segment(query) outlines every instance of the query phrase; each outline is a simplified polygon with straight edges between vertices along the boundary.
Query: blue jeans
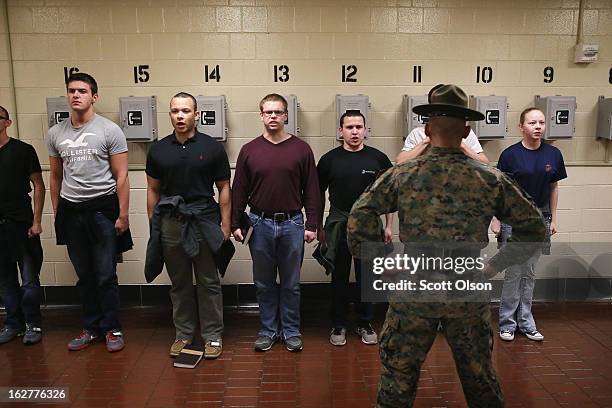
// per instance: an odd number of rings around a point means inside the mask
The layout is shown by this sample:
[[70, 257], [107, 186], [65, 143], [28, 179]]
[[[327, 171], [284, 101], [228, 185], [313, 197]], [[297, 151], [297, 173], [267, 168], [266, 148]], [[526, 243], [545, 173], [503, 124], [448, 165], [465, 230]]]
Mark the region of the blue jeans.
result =
[[67, 241], [68, 253], [78, 277], [77, 287], [83, 308], [82, 320], [84, 328], [94, 333], [103, 333], [109, 330], [120, 329], [119, 314], [120, 301], [119, 296], [119, 289], [116, 271], [117, 245], [117, 238], [113, 223], [101, 213], [95, 212], [94, 219], [97, 227], [101, 233], [101, 239], [98, 243], [91, 242], [85, 227], [86, 223], [85, 216], [78, 214], [66, 221]]
[[[535, 254], [530, 257], [525, 263], [512, 266], [506, 269], [500, 302], [499, 317], [499, 327], [500, 331], [509, 331], [514, 332], [518, 329], [522, 332], [531, 332], [537, 330], [535, 321], [531, 311], [533, 294], [535, 285], [535, 279], [536, 265], [542, 253], [539, 249]], [[506, 242], [512, 233], [512, 227], [502, 223], [500, 233], [502, 242]], [[550, 214], [544, 214], [547, 231], [550, 227]]]
[[[22, 224], [17, 227], [22, 242], [19, 261], [14, 262], [7, 248], [7, 242], [0, 242], [0, 278], [2, 290], [2, 297], [7, 315], [5, 325], [16, 329], [23, 329], [26, 322], [37, 327], [41, 327], [41, 315], [40, 310], [41, 292], [39, 276], [43, 258], [42, 247], [38, 236], [27, 238], [28, 225]], [[21, 277], [21, 286], [19, 282], [17, 266]]]
[[[258, 334], [275, 338], [281, 334], [285, 339], [295, 336], [300, 336], [300, 272], [304, 254], [304, 222], [301, 213], [286, 221], [278, 222], [250, 213], [249, 217], [253, 226], [253, 232], [249, 243], [249, 247], [253, 262], [253, 277], [259, 305], [260, 317], [262, 327]], [[280, 286], [277, 282], [277, 273], [280, 281]]]

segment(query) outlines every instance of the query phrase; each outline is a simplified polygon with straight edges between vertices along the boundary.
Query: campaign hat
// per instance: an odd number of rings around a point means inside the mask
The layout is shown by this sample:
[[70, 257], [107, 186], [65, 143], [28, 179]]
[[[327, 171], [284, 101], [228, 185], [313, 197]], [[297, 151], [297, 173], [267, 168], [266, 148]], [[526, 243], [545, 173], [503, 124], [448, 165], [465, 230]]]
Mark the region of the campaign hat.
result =
[[481, 112], [468, 108], [468, 98], [464, 91], [458, 86], [451, 84], [446, 85], [438, 85], [430, 91], [428, 104], [415, 106], [412, 111], [419, 115], [429, 117], [441, 116], [459, 118], [469, 121], [478, 121], [486, 119]]

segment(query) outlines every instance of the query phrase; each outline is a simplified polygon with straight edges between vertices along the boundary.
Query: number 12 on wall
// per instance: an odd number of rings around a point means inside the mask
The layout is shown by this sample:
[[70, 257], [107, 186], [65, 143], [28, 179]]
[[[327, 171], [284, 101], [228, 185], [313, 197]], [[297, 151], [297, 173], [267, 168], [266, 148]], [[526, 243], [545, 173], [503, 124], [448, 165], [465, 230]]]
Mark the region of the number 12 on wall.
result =
[[357, 82], [357, 80], [356, 75], [358, 70], [356, 65], [342, 65], [342, 82]]

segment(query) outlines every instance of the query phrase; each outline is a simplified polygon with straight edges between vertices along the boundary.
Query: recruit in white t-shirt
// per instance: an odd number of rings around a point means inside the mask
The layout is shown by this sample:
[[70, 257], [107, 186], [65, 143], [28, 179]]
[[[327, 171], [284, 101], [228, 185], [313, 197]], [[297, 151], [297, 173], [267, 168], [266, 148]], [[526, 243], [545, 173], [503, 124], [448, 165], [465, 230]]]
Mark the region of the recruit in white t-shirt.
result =
[[[403, 151], [409, 151], [415, 148], [418, 144], [422, 143], [426, 136], [425, 133], [424, 127], [415, 127], [409, 134], [406, 139], [404, 144]], [[478, 154], [484, 151], [478, 140], [474, 132], [470, 130], [469, 134], [464, 140], [467, 147], [477, 154]]]

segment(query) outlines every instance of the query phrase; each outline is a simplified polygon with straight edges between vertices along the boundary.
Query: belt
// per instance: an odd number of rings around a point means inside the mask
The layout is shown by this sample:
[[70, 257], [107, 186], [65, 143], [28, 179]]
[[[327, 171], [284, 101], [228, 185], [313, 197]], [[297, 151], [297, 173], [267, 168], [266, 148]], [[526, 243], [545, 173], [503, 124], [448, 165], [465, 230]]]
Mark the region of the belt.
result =
[[251, 207], [251, 213], [252, 213], [261, 217], [272, 220], [276, 222], [281, 222], [286, 221], [296, 216], [302, 214], [301, 210], [285, 212], [262, 211]]

